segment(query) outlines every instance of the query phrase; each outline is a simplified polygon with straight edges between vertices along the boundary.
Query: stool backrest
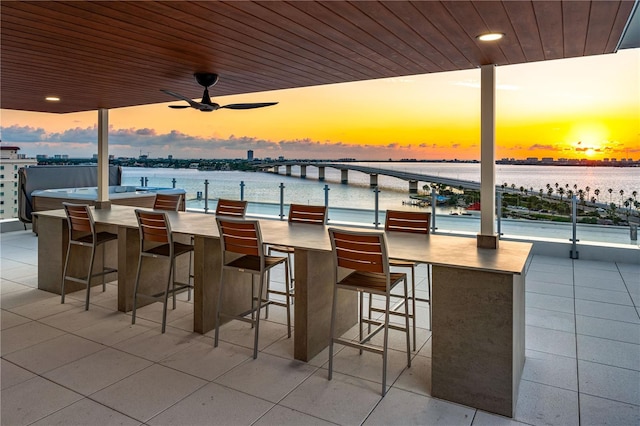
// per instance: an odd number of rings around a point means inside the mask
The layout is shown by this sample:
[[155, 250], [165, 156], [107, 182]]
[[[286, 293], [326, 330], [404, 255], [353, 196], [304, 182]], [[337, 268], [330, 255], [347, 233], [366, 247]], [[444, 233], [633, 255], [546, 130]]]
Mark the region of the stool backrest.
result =
[[416, 233], [428, 234], [430, 227], [431, 213], [427, 212], [414, 212], [393, 210], [386, 210], [385, 230], [389, 231]]
[[141, 244], [145, 242], [164, 243], [168, 243], [172, 242], [172, 238], [170, 224], [166, 212], [156, 212], [136, 209], [135, 213], [138, 221]]
[[218, 199], [215, 214], [217, 215], [230, 216], [235, 217], [244, 218], [246, 212], [247, 202], [243, 201], [223, 199]]
[[246, 220], [242, 219], [217, 217], [216, 220], [220, 235], [222, 249], [223, 253], [228, 252], [263, 257], [263, 246], [259, 223], [257, 220]]
[[326, 222], [327, 210], [326, 206], [320, 206], [296, 204], [290, 204], [289, 211], [288, 222], [317, 224], [323, 224]]
[[167, 194], [157, 193], [155, 199], [153, 209], [157, 210], [178, 211], [180, 207], [182, 199], [182, 194]]
[[366, 272], [383, 273], [388, 274], [389, 268], [389, 263], [386, 246], [386, 239], [384, 233], [380, 232], [364, 232], [350, 231], [333, 228], [329, 228], [329, 233], [333, 251], [336, 266], [353, 270]]
[[95, 235], [95, 224], [89, 205], [83, 204], [76, 204], [65, 202], [62, 203], [65, 210], [69, 227], [70, 237], [72, 239], [75, 232], [87, 234], [88, 233]]

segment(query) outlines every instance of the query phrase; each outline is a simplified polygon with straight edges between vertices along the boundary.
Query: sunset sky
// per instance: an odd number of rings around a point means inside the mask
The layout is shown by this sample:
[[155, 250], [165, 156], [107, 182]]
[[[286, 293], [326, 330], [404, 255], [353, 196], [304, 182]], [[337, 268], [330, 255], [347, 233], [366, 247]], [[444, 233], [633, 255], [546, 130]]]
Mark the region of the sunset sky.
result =
[[[247, 111], [221, 110], [211, 113], [203, 113], [192, 109], [174, 110], [166, 107], [181, 101], [137, 107], [116, 109], [109, 111], [109, 152], [117, 157], [147, 154], [153, 158], [172, 155], [176, 158], [246, 158], [246, 150], [253, 149], [256, 157], [331, 159], [350, 157], [362, 160], [415, 158], [419, 159], [480, 159], [480, 69], [470, 70], [221, 97], [216, 97], [215, 85], [211, 90], [212, 99], [222, 105], [230, 103], [279, 101], [277, 106]], [[497, 67], [497, 157], [612, 158], [640, 158], [640, 48], [607, 55]], [[2, 143], [20, 146], [26, 156], [66, 154], [72, 157], [88, 157], [97, 152], [97, 112], [50, 114], [1, 110]]]

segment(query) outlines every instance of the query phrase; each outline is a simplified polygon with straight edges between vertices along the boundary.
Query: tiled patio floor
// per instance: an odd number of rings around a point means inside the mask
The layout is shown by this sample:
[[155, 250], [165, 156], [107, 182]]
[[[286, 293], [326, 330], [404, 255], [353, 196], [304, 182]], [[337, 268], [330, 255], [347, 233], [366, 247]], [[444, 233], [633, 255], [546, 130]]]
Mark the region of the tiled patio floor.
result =
[[[534, 256], [528, 268], [526, 302], [526, 361], [514, 420], [430, 397], [431, 335], [427, 328], [428, 307], [420, 306], [418, 346], [410, 370], [401, 351], [391, 351], [388, 374], [389, 393], [380, 398], [381, 358], [344, 348], [337, 355], [333, 381], [327, 381], [327, 351], [306, 364], [292, 359], [292, 339], [286, 339], [283, 309], [274, 308], [270, 317], [261, 327], [259, 359], [251, 359], [252, 332], [246, 323], [232, 323], [222, 327], [220, 347], [213, 349], [212, 333], [203, 336], [190, 332], [193, 305], [183, 300], [175, 311], [170, 311], [167, 334], [160, 334], [161, 304], [140, 308], [138, 321], [132, 327], [130, 315], [116, 312], [116, 285], [108, 284], [106, 293], [94, 290], [90, 311], [83, 311], [84, 292], [72, 294], [62, 306], [59, 296], [37, 290], [37, 239], [30, 231], [1, 234], [1, 425], [233, 425], [392, 424], [495, 425], [521, 424], [586, 425], [640, 425], [640, 265]], [[425, 289], [426, 268], [422, 267], [419, 288]]]

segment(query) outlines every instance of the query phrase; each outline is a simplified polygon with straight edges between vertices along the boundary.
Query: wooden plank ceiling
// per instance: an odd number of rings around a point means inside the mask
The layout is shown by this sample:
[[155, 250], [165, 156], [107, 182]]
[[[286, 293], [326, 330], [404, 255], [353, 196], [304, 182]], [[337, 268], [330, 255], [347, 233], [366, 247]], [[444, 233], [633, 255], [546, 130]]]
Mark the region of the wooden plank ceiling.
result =
[[[504, 65], [614, 52], [633, 7], [633, 1], [599, 1], [371, 1], [359, 2], [337, 1], [293, 2], [271, 1], [61, 1], [4, 1], [0, 3], [1, 29], [0, 108], [62, 113], [167, 102], [173, 99], [159, 90], [164, 88], [197, 99], [203, 90], [194, 80], [193, 73], [202, 71], [219, 73], [220, 81], [210, 92], [214, 96], [475, 68], [484, 64]], [[495, 43], [479, 42], [475, 36], [487, 32], [502, 32], [506, 37]], [[44, 102], [48, 95], [59, 96], [63, 101], [56, 103]]]

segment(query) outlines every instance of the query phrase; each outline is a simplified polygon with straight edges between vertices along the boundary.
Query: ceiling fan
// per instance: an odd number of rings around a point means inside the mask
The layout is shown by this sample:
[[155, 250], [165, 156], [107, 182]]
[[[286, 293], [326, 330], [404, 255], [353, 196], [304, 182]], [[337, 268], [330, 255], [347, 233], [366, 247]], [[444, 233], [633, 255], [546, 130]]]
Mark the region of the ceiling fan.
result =
[[208, 88], [216, 84], [218, 80], [218, 75], [214, 73], [195, 73], [194, 76], [199, 85], [204, 86], [204, 90], [201, 102], [197, 102], [185, 96], [163, 89], [161, 91], [176, 98], [186, 101], [190, 105], [169, 105], [170, 108], [178, 109], [189, 108], [193, 108], [203, 112], [209, 112], [224, 108], [231, 109], [239, 109], [237, 110], [259, 108], [277, 104], [279, 102], [249, 103], [239, 103], [224, 105], [222, 106], [212, 101], [209, 95]]

